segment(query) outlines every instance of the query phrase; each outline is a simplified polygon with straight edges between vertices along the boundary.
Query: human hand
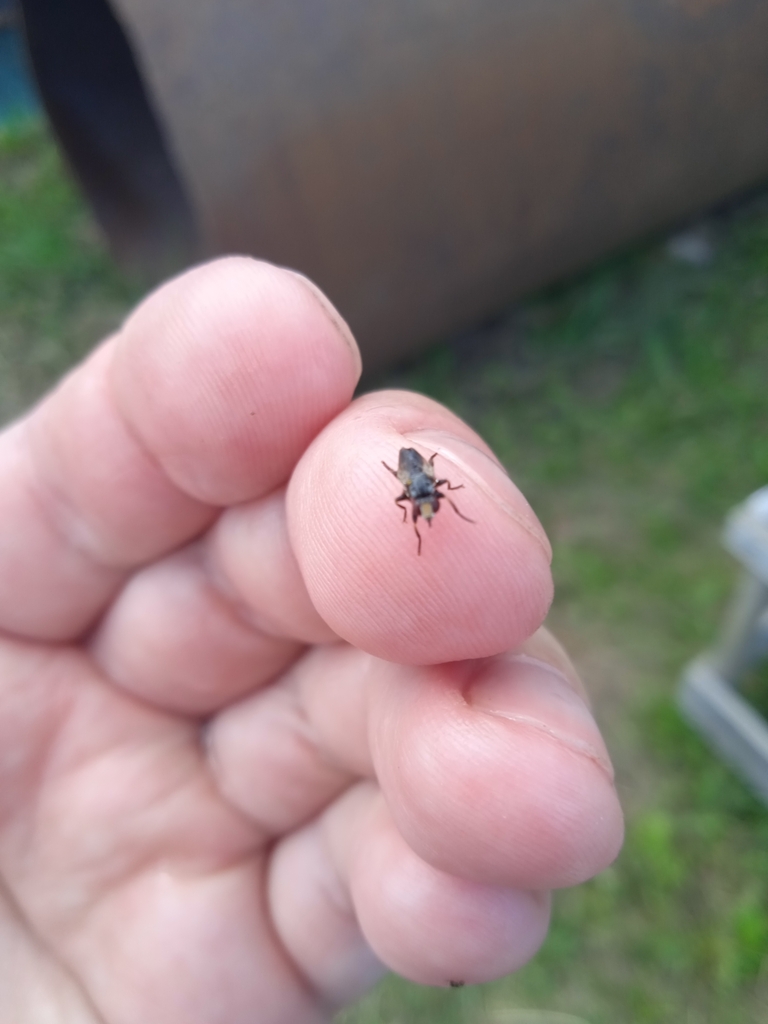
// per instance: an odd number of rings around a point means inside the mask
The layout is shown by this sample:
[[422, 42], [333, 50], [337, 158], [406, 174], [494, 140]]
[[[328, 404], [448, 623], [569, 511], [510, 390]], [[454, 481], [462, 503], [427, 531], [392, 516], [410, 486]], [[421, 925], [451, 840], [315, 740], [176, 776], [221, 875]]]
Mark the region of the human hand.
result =
[[[354, 341], [328, 301], [299, 276], [246, 259], [226, 259], [193, 270], [158, 290], [38, 407], [0, 435], [0, 1018], [9, 1024], [315, 1024], [360, 995], [387, 967], [426, 985], [485, 981], [516, 969], [534, 953], [547, 931], [549, 889], [581, 882], [611, 862], [620, 846], [622, 827], [608, 756], [567, 656], [541, 626], [550, 601], [549, 545], [533, 513], [480, 438], [446, 409], [420, 395], [382, 391], [349, 403], [361, 368]], [[410, 446], [438, 455], [437, 469], [462, 489], [461, 510], [475, 526], [442, 509], [417, 556], [415, 537], [396, 509], [397, 484], [380, 464]]]

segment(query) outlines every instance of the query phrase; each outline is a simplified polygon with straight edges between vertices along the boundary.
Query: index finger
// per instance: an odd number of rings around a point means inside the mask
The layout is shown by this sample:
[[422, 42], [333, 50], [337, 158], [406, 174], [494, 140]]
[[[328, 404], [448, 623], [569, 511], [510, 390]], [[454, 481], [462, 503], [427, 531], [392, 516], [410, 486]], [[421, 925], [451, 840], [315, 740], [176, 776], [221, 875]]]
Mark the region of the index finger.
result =
[[154, 559], [200, 533], [226, 505], [265, 495], [287, 478], [301, 452], [321, 428], [350, 400], [360, 369], [359, 356], [349, 331], [327, 301], [301, 276], [248, 258], [227, 258], [194, 269], [156, 290], [128, 319], [121, 331], [72, 372], [28, 417], [0, 435], [0, 630], [46, 640], [70, 640], [88, 628], [133, 568]]
[[[376, 656], [401, 663], [428, 664], [484, 657], [516, 647], [540, 626], [552, 601], [551, 548], [541, 525], [525, 499], [480, 437], [448, 409], [421, 395], [390, 391], [367, 395], [353, 403], [318, 436], [297, 465], [287, 492], [290, 536], [310, 595], [319, 613], [338, 635]], [[438, 512], [428, 527], [421, 526], [421, 554], [412, 527], [404, 524], [394, 500], [405, 493], [401, 506], [409, 521], [417, 509], [417, 524], [424, 523], [420, 502], [411, 502], [407, 486], [391, 477], [382, 461], [395, 469], [400, 448], [413, 448], [426, 461], [434, 454], [435, 482], [446, 477], [458, 494], [442, 489], [440, 493], [461, 503], [459, 516], [439, 499]]]

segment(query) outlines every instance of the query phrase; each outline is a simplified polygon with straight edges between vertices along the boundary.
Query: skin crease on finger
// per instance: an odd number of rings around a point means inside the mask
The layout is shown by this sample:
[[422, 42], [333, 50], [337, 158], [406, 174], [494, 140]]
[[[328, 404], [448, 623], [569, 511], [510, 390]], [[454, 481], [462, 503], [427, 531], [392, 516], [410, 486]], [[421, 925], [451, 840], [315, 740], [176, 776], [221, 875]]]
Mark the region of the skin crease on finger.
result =
[[[423, 396], [402, 392], [380, 392], [361, 397], [326, 427], [301, 458], [289, 485], [287, 501], [289, 532], [312, 602], [333, 631], [351, 643], [382, 658], [403, 663], [426, 664], [489, 656], [516, 647], [542, 623], [552, 598], [551, 551], [546, 536], [527, 502], [477, 435], [445, 408]], [[467, 524], [445, 504], [430, 529], [422, 526], [423, 544], [420, 557], [412, 528], [403, 527], [401, 511], [394, 505], [400, 486], [380, 463], [396, 461], [400, 447], [417, 444], [426, 458], [437, 450], [436, 473], [465, 488], [460, 492], [462, 513], [476, 522]]]
[[5, 1024], [103, 1024], [90, 1001], [72, 976], [28, 929], [5, 894], [0, 891], [0, 1020]]
[[122, 686], [158, 706], [183, 713], [208, 714], [248, 692], [257, 690], [298, 657], [305, 643], [329, 643], [337, 639], [312, 606], [289, 541], [285, 513], [285, 489], [281, 488], [266, 497], [227, 509], [203, 538], [136, 572], [116, 598], [89, 643], [91, 653], [109, 676]]
[[299, 655], [304, 646], [297, 642], [263, 633], [239, 612], [241, 606], [214, 586], [206, 569], [203, 545], [194, 544], [147, 567], [134, 575], [115, 601], [90, 643], [91, 653], [112, 679], [129, 691], [161, 707], [187, 714], [206, 715], [265, 684]]

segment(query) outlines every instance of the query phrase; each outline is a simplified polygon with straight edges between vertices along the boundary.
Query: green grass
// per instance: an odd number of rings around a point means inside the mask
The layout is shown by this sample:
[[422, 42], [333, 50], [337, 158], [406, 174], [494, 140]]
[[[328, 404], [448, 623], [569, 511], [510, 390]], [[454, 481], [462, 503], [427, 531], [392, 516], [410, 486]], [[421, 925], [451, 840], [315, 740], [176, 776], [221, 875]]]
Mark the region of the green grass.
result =
[[43, 123], [34, 119], [0, 127], [0, 421], [18, 412], [96, 342], [115, 327], [137, 294], [137, 285], [118, 274], [110, 260], [100, 236], [63, 166]]
[[[758, 199], [712, 222], [717, 258], [703, 270], [673, 262], [660, 241], [610, 261], [581, 279], [539, 295], [484, 330], [440, 346], [389, 381], [426, 391], [457, 409], [491, 441], [529, 497], [554, 541], [557, 596], [551, 620], [582, 669], [613, 754], [629, 824], [627, 843], [617, 863], [592, 883], [557, 895], [552, 932], [540, 955], [518, 975], [495, 984], [459, 990], [427, 990], [390, 978], [343, 1020], [345, 1024], [404, 1024], [411, 1021], [470, 1024], [501, 1020], [505, 1007], [538, 1007], [581, 1016], [592, 1024], [741, 1024], [768, 1020], [768, 813], [680, 720], [673, 695], [683, 664], [711, 641], [737, 573], [718, 543], [726, 509], [768, 481], [768, 202]], [[31, 124], [0, 136], [0, 410], [8, 417], [116, 322], [135, 290], [116, 275], [42, 128]], [[768, 672], [756, 672], [749, 695], [768, 710]]]

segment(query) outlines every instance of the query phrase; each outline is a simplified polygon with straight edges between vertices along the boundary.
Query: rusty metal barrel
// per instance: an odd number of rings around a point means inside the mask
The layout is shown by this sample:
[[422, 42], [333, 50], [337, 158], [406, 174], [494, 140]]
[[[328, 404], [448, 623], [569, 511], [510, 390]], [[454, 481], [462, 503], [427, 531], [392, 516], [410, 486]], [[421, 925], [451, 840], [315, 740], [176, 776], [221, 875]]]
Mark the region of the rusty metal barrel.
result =
[[319, 282], [359, 337], [369, 367], [392, 362], [444, 333], [459, 330], [525, 292], [577, 269], [634, 238], [673, 223], [768, 177], [768, 4], [763, 0], [258, 0], [113, 0], [113, 10], [126, 35], [194, 221], [200, 253], [244, 252], [297, 268]]

